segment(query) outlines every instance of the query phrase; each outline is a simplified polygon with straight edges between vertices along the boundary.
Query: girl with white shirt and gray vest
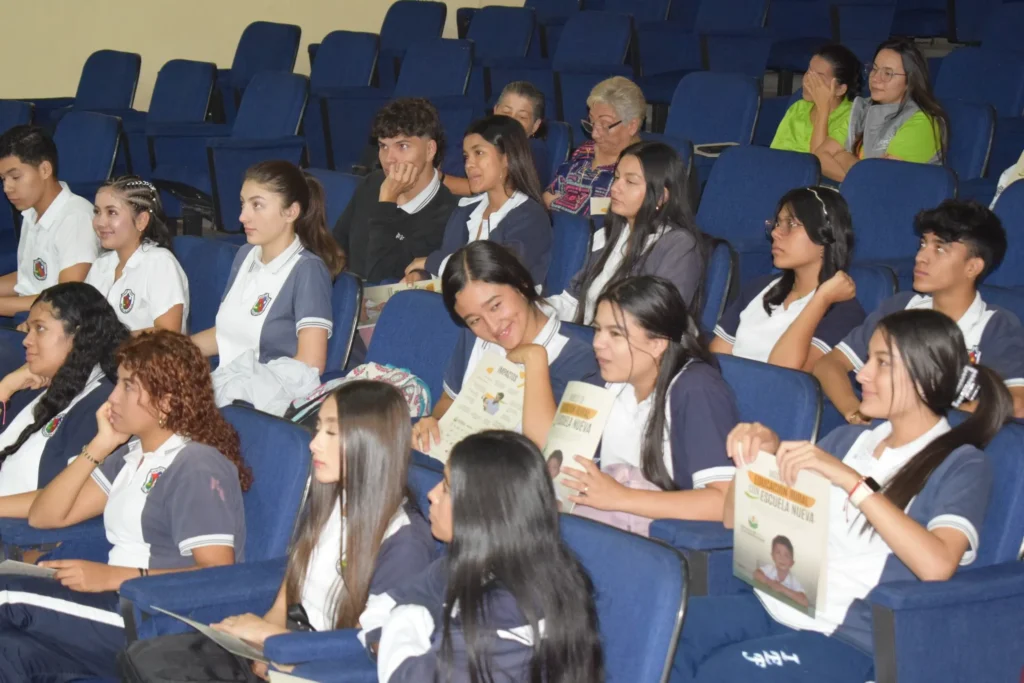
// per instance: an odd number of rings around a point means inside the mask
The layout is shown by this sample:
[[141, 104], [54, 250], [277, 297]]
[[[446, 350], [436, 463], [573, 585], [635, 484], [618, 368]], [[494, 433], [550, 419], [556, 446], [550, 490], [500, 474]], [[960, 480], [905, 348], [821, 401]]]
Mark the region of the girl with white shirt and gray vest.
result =
[[[52, 578], [4, 576], [0, 586], [0, 681], [67, 678], [115, 677], [115, 656], [125, 645], [124, 625], [119, 610], [119, 587], [132, 578], [226, 565], [244, 560], [246, 536], [242, 491], [248, 489], [253, 476], [241, 457], [239, 437], [215, 407], [207, 363], [187, 337], [174, 332], [159, 330], [127, 340], [117, 351], [118, 381], [107, 402], [96, 412], [97, 434], [37, 496], [28, 514], [29, 524], [37, 528], [64, 528], [101, 515], [111, 549], [105, 562], [58, 558], [41, 564], [57, 571]], [[56, 551], [67, 558], [75, 544]]]
[[686, 175], [682, 162], [674, 149], [662, 142], [640, 142], [627, 147], [620, 156], [610, 192], [610, 209], [603, 228], [595, 231], [590, 253], [584, 266], [572, 279], [567, 290], [547, 299], [562, 320], [590, 325], [594, 318], [597, 300], [608, 284], [632, 275], [652, 275], [664, 278], [673, 283], [691, 310], [699, 310], [705, 265], [703, 239], [688, 202]]
[[[849, 425], [836, 429], [818, 443], [784, 441], [761, 424], [740, 424], [729, 436], [727, 449], [739, 468], [748, 465], [762, 450], [776, 455], [782, 481], [792, 487], [800, 471], [813, 472], [832, 483], [828, 514], [827, 588], [812, 617], [762, 589], [734, 595], [691, 598], [673, 673], [673, 680], [707, 683], [737, 680], [803, 682], [861, 683], [875, 678], [871, 606], [863, 599], [877, 586], [891, 582], [944, 581], [976, 559], [992, 485], [992, 467], [982, 450], [1012, 414], [1012, 401], [999, 376], [986, 367], [972, 364], [958, 326], [943, 314], [928, 310], [907, 310], [891, 314], [880, 322], [871, 338], [869, 360], [857, 376], [864, 390], [859, 410], [866, 417], [885, 421], [877, 426]], [[947, 421], [947, 414], [969, 400], [978, 402], [975, 412], [954, 428]], [[734, 486], [729, 486], [724, 526], [747, 523], [733, 518]], [[767, 667], [762, 652], [787, 653]]]
[[[265, 615], [243, 614], [225, 619], [214, 627], [261, 646], [269, 638], [298, 629], [320, 631], [357, 627], [368, 599], [394, 589], [426, 568], [434, 557], [435, 546], [428, 524], [409, 497], [405, 486], [410, 458], [410, 424], [407, 405], [397, 389], [382, 382], [356, 381], [342, 385], [324, 400], [318, 415], [316, 432], [311, 443], [313, 479], [305, 511], [299, 521], [282, 584], [269, 611]], [[202, 635], [193, 633], [135, 642], [120, 661], [124, 680], [143, 683], [188, 680], [256, 681], [267, 675], [267, 666], [235, 657]], [[209, 676], [211, 671], [222, 672], [223, 678]]]

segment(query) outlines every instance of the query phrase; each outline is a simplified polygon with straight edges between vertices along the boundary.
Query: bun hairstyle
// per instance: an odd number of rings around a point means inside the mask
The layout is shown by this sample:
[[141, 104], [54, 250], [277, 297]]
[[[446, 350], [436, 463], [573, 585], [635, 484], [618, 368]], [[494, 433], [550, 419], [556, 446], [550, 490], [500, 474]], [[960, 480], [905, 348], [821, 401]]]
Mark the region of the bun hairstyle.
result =
[[148, 242], [172, 251], [172, 231], [168, 228], [159, 192], [153, 184], [135, 175], [126, 175], [105, 182], [99, 189], [108, 189], [117, 194], [131, 208], [134, 218], [143, 213], [149, 213], [148, 223], [141, 236], [141, 244]]

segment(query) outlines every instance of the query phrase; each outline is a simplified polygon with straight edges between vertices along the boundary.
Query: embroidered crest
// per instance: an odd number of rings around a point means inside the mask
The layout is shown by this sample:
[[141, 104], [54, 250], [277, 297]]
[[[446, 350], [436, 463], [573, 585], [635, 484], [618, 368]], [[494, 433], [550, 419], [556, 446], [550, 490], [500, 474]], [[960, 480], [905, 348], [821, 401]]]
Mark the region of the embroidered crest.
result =
[[981, 355], [980, 348], [976, 346], [968, 350], [969, 356], [969, 360], [972, 365], [976, 365], [980, 363]]
[[264, 293], [258, 297], [250, 312], [254, 316], [260, 316], [267, 308], [271, 300], [269, 293]]
[[131, 289], [127, 289], [121, 294], [119, 306], [121, 312], [126, 314], [132, 310], [135, 302], [135, 294]]
[[142, 492], [148, 494], [153, 488], [166, 469], [165, 467], [158, 467], [150, 470], [142, 486]]
[[44, 427], [41, 434], [46, 438], [51, 437], [57, 430], [64, 419], [64, 415], [58, 415], [51, 419]]
[[41, 281], [46, 279], [47, 275], [47, 265], [45, 261], [37, 258], [33, 262], [33, 275], [36, 279]]

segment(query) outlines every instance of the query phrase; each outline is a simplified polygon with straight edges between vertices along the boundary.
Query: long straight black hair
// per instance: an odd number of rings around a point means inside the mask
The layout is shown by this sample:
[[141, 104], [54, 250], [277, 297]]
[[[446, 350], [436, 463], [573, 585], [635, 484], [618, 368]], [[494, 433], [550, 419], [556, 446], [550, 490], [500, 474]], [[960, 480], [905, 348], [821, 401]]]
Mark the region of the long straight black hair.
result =
[[534, 163], [529, 140], [521, 124], [513, 118], [502, 115], [490, 115], [475, 122], [466, 130], [465, 137], [475, 134], [480, 135], [485, 141], [494, 146], [507, 159], [508, 173], [506, 180], [506, 192], [510, 195], [517, 190], [539, 203], [543, 204], [540, 183]]
[[[453, 537], [450, 545], [441, 658], [451, 680], [454, 658], [451, 629], [456, 604], [466, 644], [470, 682], [481, 683], [495, 680], [487, 661], [488, 639], [480, 632], [485, 629], [489, 599], [497, 589], [509, 592], [533, 631], [533, 653], [527, 680], [533, 683], [598, 683], [604, 679], [603, 660], [592, 582], [579, 561], [561, 539], [557, 507], [552, 481], [540, 450], [525, 437], [511, 432], [487, 431], [466, 438], [454, 447], [449, 458], [449, 482], [452, 505]], [[540, 632], [540, 620], [544, 621], [543, 638]]]
[[[951, 409], [957, 397], [962, 373], [971, 364], [963, 336], [958, 326], [947, 316], [932, 310], [913, 309], [892, 313], [877, 324], [891, 351], [898, 350], [913, 386], [917, 386], [920, 399], [931, 413], [944, 417]], [[976, 409], [963, 422], [930, 443], [903, 465], [884, 487], [885, 496], [900, 509], [905, 509], [913, 497], [921, 491], [931, 475], [953, 451], [966, 444], [983, 449], [1013, 414], [1013, 401], [1001, 378], [986, 366], [975, 365], [979, 390]]]
[[654, 276], [635, 276], [610, 284], [598, 299], [598, 304], [606, 302], [612, 305], [618, 324], [625, 330], [624, 313], [628, 313], [650, 338], [664, 339], [669, 343], [658, 363], [659, 367], [650, 415], [641, 446], [641, 468], [645, 479], [665, 490], [678, 489], [664, 464], [664, 435], [667, 423], [666, 408], [668, 391], [673, 380], [691, 359], [718, 366], [702, 342], [696, 322], [689, 312], [677, 288], [667, 280]]
[[[783, 208], [788, 207], [793, 216], [802, 224], [809, 239], [815, 244], [823, 247], [823, 254], [818, 283], [822, 284], [832, 277], [839, 271], [847, 269], [852, 255], [854, 240], [852, 220], [847, 202], [837, 190], [822, 186], [792, 189], [780, 199], [775, 212], [776, 222]], [[783, 270], [781, 279], [763, 296], [763, 307], [770, 315], [771, 309], [782, 304], [791, 292], [795, 281], [795, 271]]]
[[[706, 263], [705, 244], [687, 198], [687, 175], [680, 157], [670, 145], [656, 141], [640, 141], [629, 146], [620, 154], [619, 161], [628, 156], [636, 157], [643, 169], [646, 185], [644, 200], [636, 217], [627, 243], [625, 256], [609, 283], [627, 277], [641, 267], [650, 252], [646, 248], [648, 239], [661, 229], [686, 231], [694, 238], [695, 248], [702, 251], [702, 264]], [[610, 211], [605, 220], [606, 247], [598, 259], [587, 265], [581, 279], [580, 293], [584, 296], [603, 269], [623, 231], [629, 226], [629, 220]], [[702, 290], [698, 288], [689, 304], [699, 311]], [[584, 324], [585, 306], [578, 306], [575, 322]], [[697, 282], [703, 282], [703, 273]]]

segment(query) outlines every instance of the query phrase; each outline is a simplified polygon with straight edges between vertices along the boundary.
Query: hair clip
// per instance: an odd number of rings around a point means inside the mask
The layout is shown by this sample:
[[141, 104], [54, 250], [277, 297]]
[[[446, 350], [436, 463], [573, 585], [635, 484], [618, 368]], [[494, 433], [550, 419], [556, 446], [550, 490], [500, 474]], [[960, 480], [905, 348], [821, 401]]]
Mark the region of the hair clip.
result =
[[957, 391], [957, 395], [952, 404], [952, 408], [958, 408], [965, 402], [971, 402], [977, 399], [980, 392], [980, 386], [977, 382], [978, 373], [978, 369], [971, 365], [965, 365], [962, 371], [958, 382]]
[[827, 222], [828, 219], [828, 211], [826, 205], [824, 201], [818, 193], [816, 188], [810, 187], [806, 189], [808, 189], [815, 197], [821, 205], [823, 214]]

